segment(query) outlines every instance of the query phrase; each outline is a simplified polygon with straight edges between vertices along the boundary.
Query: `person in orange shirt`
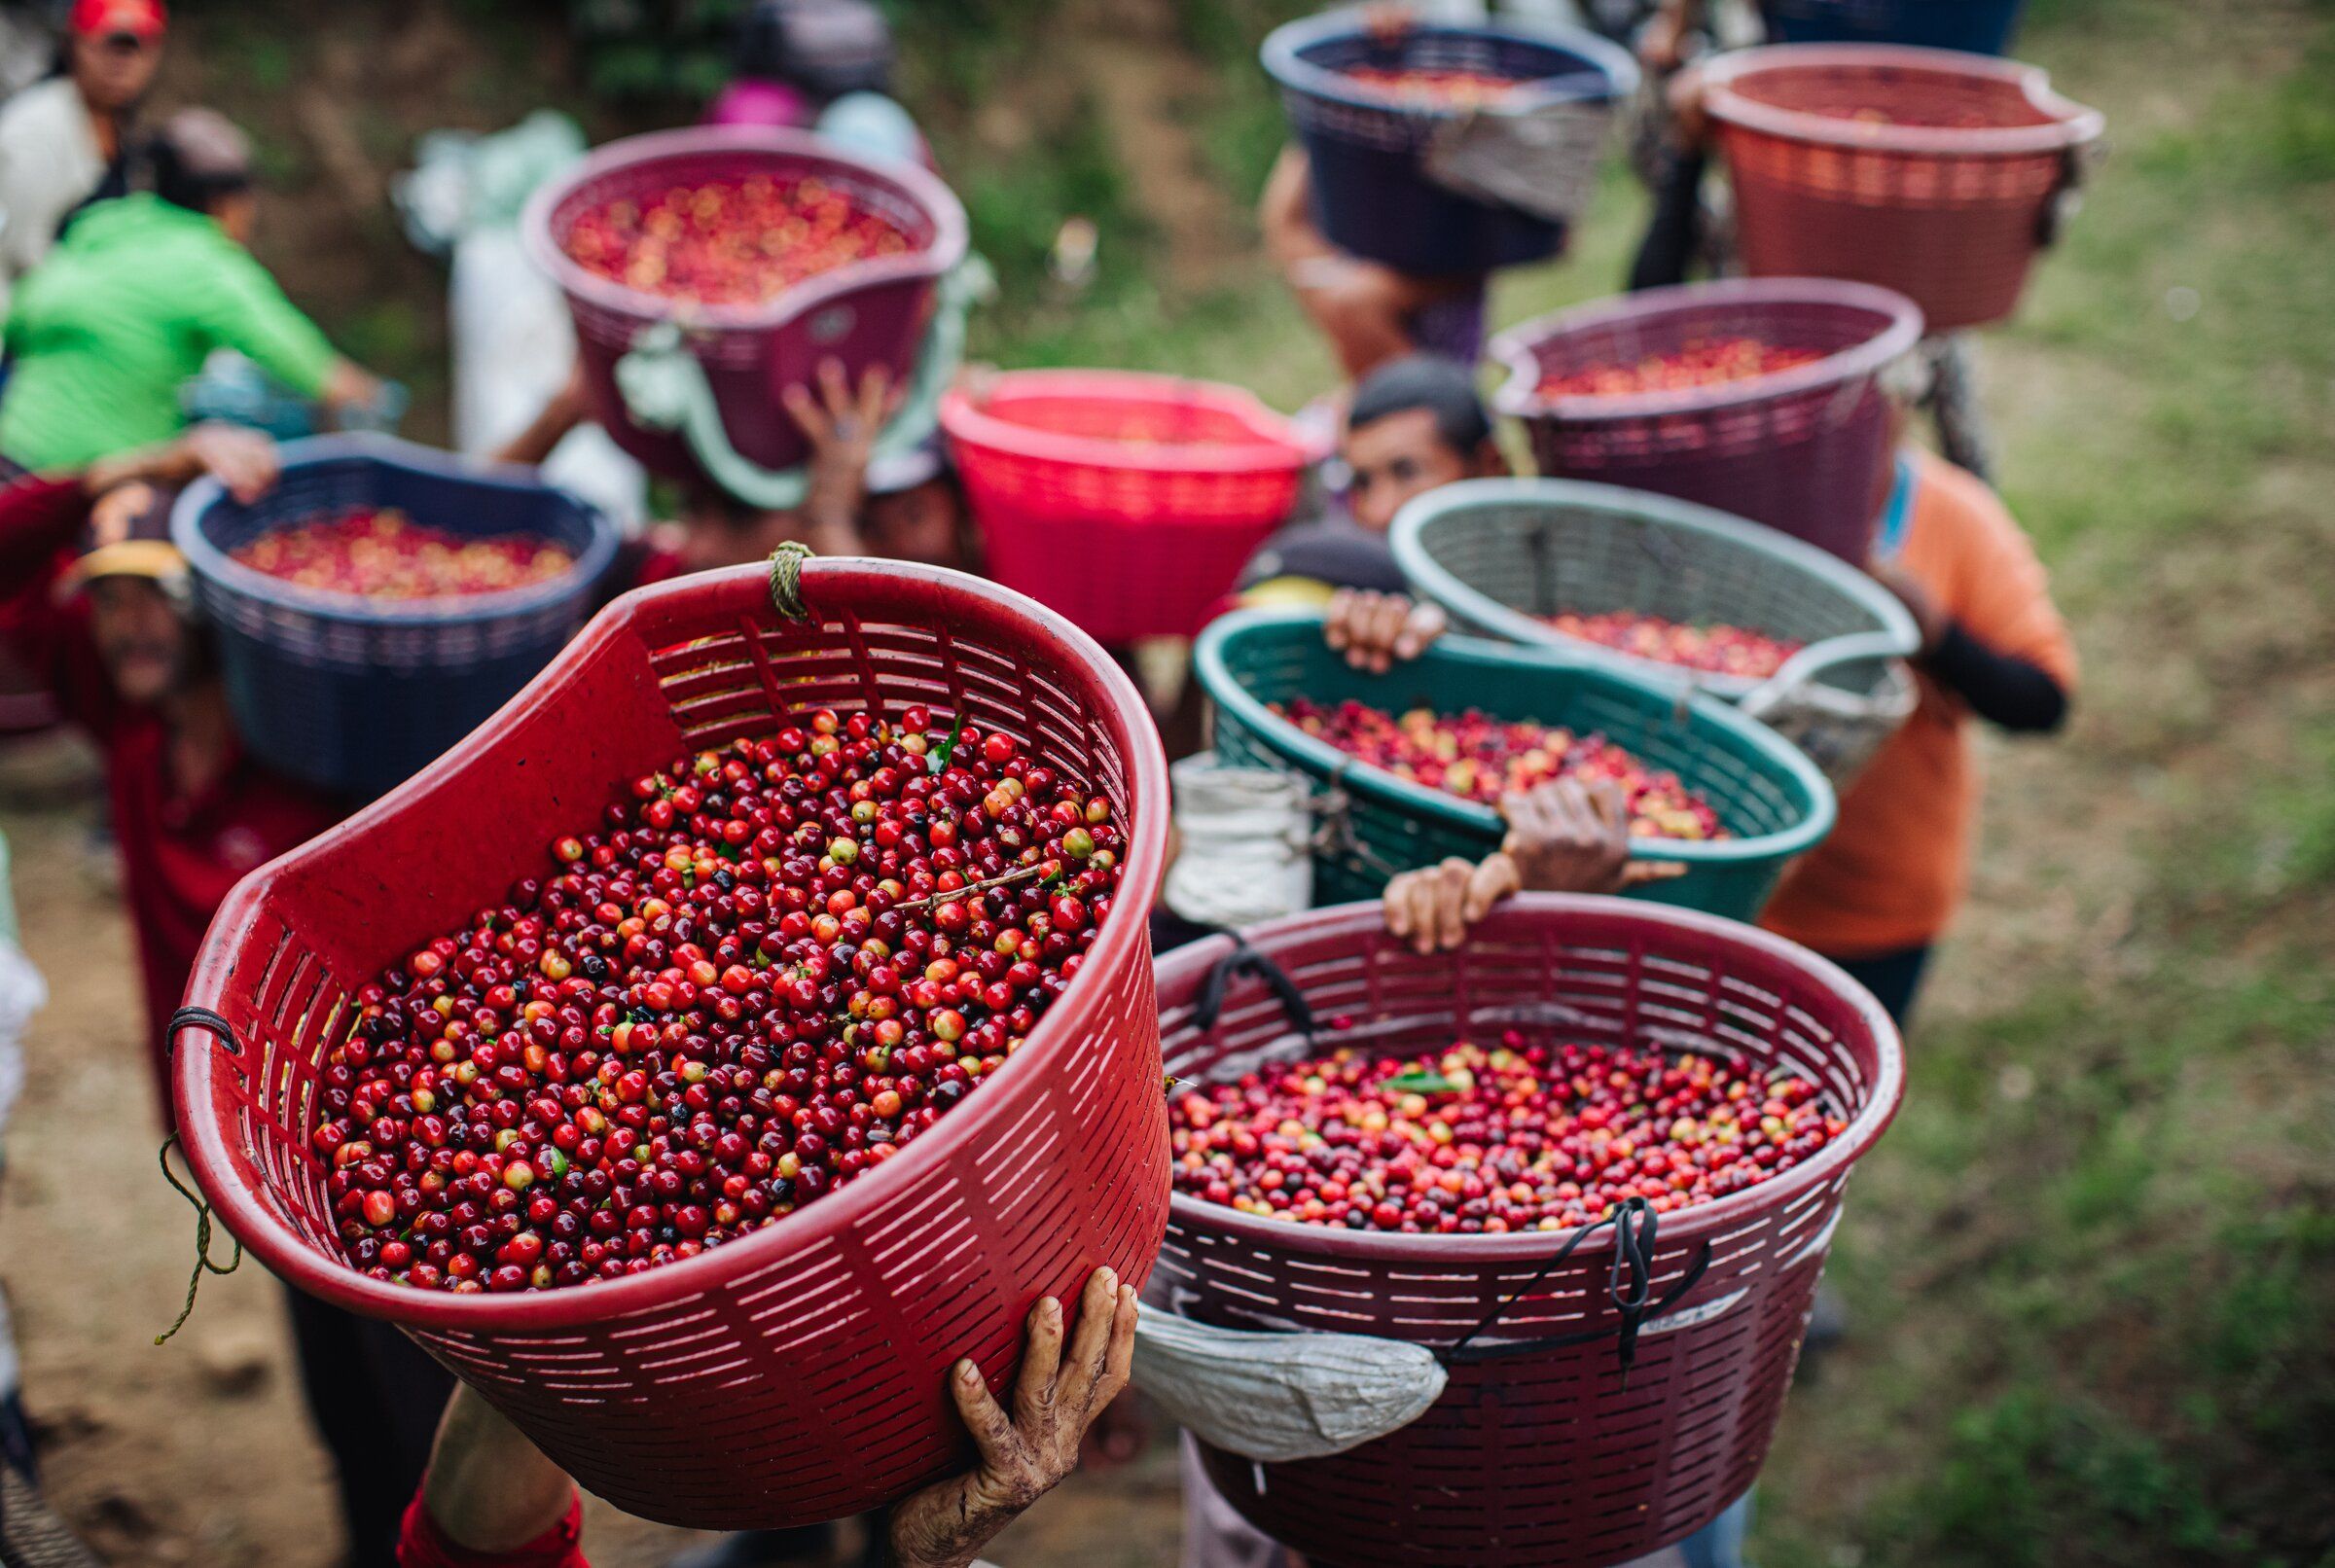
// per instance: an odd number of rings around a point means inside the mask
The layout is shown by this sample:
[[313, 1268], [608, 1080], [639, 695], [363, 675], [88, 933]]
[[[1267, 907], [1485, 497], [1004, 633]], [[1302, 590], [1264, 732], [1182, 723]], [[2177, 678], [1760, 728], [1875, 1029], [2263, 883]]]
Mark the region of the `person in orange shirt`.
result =
[[1963, 897], [1981, 782], [1970, 732], [1974, 716], [2013, 733], [2046, 733], [2064, 725], [2077, 674], [2075, 652], [2030, 540], [1984, 481], [1925, 451], [1906, 445], [1895, 462], [1869, 569], [1908, 605], [1923, 639], [1913, 664], [1920, 692], [1917, 709], [1842, 797], [1833, 834], [1789, 870], [1759, 923], [1843, 965], [1902, 1023], [1909, 1013], [1930, 954]]

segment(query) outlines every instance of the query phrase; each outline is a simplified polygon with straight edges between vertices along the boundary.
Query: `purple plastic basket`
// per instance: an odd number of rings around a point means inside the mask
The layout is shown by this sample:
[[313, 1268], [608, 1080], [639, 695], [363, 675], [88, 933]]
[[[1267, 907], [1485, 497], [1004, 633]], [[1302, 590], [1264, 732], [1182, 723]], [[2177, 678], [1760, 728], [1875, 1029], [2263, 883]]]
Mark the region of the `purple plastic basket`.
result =
[[[1585, 305], [1519, 325], [1494, 339], [1490, 351], [1510, 372], [1495, 406], [1525, 423], [1539, 473], [1645, 490], [1712, 507], [1772, 526], [1860, 565], [1866, 557], [1888, 459], [1888, 417], [1879, 373], [1922, 337], [1922, 312], [1910, 300], [1877, 287], [1819, 279], [1763, 277], [1657, 289]], [[1822, 350], [1826, 358], [1789, 371], [1702, 388], [1623, 396], [1542, 396], [1537, 388], [1545, 377], [1673, 352], [1712, 339], [1749, 337], [1771, 345]]]
[[[634, 424], [614, 382], [615, 366], [643, 330], [669, 320], [680, 324], [706, 372], [732, 446], [767, 470], [791, 468], [808, 458], [808, 443], [778, 400], [782, 387], [809, 380], [820, 359], [838, 358], [854, 380], [870, 365], [882, 364], [899, 383], [912, 373], [937, 281], [963, 258], [968, 243], [965, 212], [947, 186], [923, 167], [857, 157], [807, 133], [749, 126], [702, 126], [624, 139], [597, 150], [532, 198], [521, 224], [530, 254], [566, 294], [596, 414], [622, 446], [655, 472], [681, 479], [696, 476], [700, 468], [681, 437]], [[609, 199], [654, 197], [674, 185], [742, 178], [751, 173], [814, 175], [903, 227], [918, 247], [910, 253], [846, 264], [753, 304], [698, 305], [638, 291], [588, 270], [566, 254], [564, 236], [584, 210]]]

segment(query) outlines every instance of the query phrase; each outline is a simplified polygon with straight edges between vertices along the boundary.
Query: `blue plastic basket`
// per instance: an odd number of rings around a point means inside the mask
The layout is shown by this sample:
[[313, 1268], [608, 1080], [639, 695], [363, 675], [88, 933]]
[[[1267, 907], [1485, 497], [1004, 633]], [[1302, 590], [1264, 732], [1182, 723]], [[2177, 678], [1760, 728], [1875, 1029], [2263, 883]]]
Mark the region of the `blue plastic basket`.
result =
[[1880, 43], [1924, 47], [1994, 55], [2006, 53], [2024, 11], [2025, 0], [1762, 0], [1774, 41], [1783, 43]]
[[1341, 249], [1419, 275], [1466, 274], [1546, 259], [1563, 248], [1563, 225], [1461, 195], [1432, 180], [1422, 164], [1429, 143], [1442, 125], [1471, 110], [1395, 101], [1344, 74], [1356, 67], [1470, 71], [1514, 80], [1520, 87], [1503, 108], [1525, 110], [1556, 103], [1609, 103], [1626, 97], [1635, 87], [1638, 71], [1628, 53], [1588, 31], [1566, 28], [1412, 26], [1393, 36], [1375, 35], [1349, 10], [1290, 22], [1268, 35], [1261, 63], [1281, 89], [1286, 116], [1310, 157], [1312, 216], [1326, 237]]
[[[614, 558], [619, 536], [604, 515], [520, 469], [480, 464], [382, 436], [329, 436], [285, 445], [279, 481], [256, 502], [244, 506], [208, 479], [188, 487], [173, 510], [173, 537], [190, 563], [199, 602], [215, 629], [229, 696], [246, 747], [268, 766], [321, 788], [363, 797], [378, 795], [416, 772], [501, 706], [545, 665], [589, 615], [593, 588]], [[258, 536], [307, 518], [357, 507], [393, 507], [433, 527], [474, 538], [523, 533], [557, 542], [576, 557], [575, 567], [557, 579], [508, 592], [397, 604], [304, 588], [236, 563], [231, 552]]]

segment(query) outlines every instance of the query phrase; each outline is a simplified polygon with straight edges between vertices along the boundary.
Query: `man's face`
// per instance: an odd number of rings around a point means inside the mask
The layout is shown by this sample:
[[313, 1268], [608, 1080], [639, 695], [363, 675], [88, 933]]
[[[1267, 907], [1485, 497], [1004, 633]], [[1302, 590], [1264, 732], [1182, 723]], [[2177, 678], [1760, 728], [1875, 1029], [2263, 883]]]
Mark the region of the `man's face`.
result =
[[1411, 499], [1446, 484], [1476, 476], [1480, 468], [1473, 454], [1458, 451], [1442, 437], [1431, 410], [1416, 409], [1390, 413], [1347, 432], [1342, 451], [1352, 476], [1348, 501], [1354, 518], [1373, 531], [1387, 530], [1397, 511]]
[[158, 70], [162, 54], [161, 37], [143, 38], [126, 31], [95, 37], [75, 37], [71, 47], [71, 71], [86, 99], [100, 112], [119, 113], [136, 103], [148, 90]]
[[188, 628], [161, 587], [150, 579], [122, 575], [96, 578], [86, 587], [91, 610], [91, 630], [98, 654], [119, 696], [130, 704], [151, 704], [180, 688], [191, 661]]

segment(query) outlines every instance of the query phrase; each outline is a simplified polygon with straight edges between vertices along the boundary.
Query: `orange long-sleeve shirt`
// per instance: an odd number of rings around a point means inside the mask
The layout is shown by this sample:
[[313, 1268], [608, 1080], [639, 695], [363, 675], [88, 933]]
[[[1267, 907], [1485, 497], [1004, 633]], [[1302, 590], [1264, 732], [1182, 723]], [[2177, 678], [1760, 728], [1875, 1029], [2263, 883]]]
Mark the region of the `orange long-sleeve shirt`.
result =
[[[1841, 800], [1837, 827], [1826, 840], [1790, 869], [1760, 924], [1830, 957], [1858, 959], [1926, 944], [1943, 934], [1962, 897], [1982, 778], [1968, 731], [1972, 715], [1966, 705], [1926, 672], [1917, 671], [1920, 704]], [[2027, 660], [2073, 691], [2076, 655], [2030, 541], [1985, 481], [1926, 452], [1911, 453], [1914, 490], [1897, 561], [1969, 634], [1994, 652]]]

